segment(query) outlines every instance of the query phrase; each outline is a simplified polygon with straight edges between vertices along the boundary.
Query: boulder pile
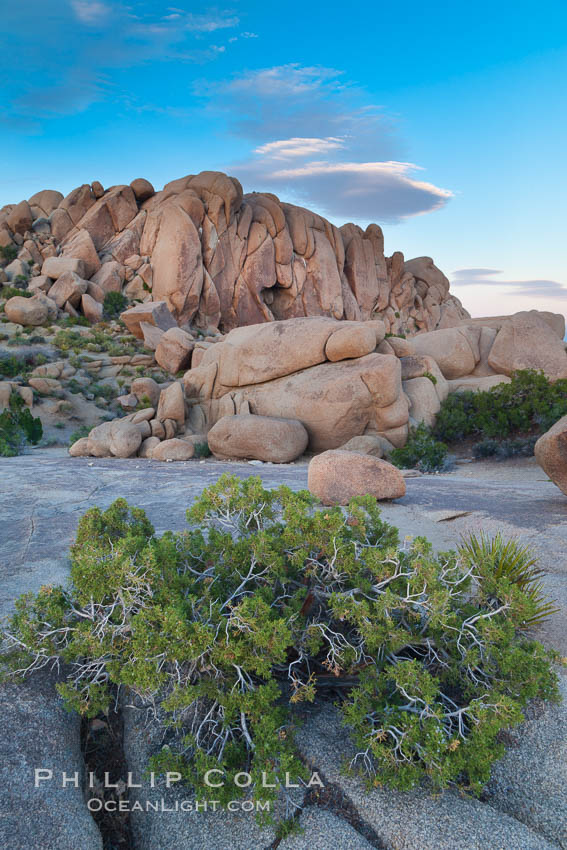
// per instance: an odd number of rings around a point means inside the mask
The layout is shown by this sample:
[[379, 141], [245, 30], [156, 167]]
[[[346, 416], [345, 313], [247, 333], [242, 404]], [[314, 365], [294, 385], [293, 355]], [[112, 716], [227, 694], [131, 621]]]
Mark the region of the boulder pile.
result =
[[137, 336], [151, 336], [157, 362], [177, 380], [163, 386], [143, 376], [132, 382], [130, 394], [122, 399], [125, 409], [146, 406], [113, 423], [104, 423], [71, 448], [73, 454], [126, 457], [136, 455], [158, 459], [189, 459], [197, 442], [206, 443], [218, 459], [250, 459], [279, 463], [291, 462], [307, 450], [313, 454], [337, 449], [381, 458], [406, 443], [410, 427], [422, 422], [433, 425], [441, 404], [451, 391], [486, 389], [500, 382], [509, 382], [509, 364], [530, 356], [533, 365], [538, 353], [522, 349], [524, 337], [519, 332], [506, 353], [502, 345], [497, 361], [491, 354], [509, 328], [539, 327], [548, 344], [539, 346], [544, 355], [554, 345], [555, 375], [567, 374], [567, 353], [546, 314], [520, 313], [503, 321], [498, 329], [469, 322], [458, 327], [425, 332], [410, 339], [388, 335], [382, 320], [341, 321], [327, 317], [303, 317], [239, 327], [227, 333], [199, 339], [176, 325], [165, 302], [153, 302], [133, 307], [122, 315], [125, 325]]
[[0, 209], [0, 246], [18, 253], [4, 270], [8, 281], [28, 281], [28, 287], [45, 294], [69, 315], [85, 314], [92, 322], [100, 320], [102, 303], [107, 292], [121, 292], [133, 302], [165, 301], [179, 325], [191, 323], [201, 328], [213, 327], [228, 331], [239, 326], [305, 316], [321, 316], [355, 321], [382, 318], [388, 331], [413, 333], [453, 326], [469, 315], [449, 292], [449, 281], [428, 257], [405, 261], [400, 251], [386, 258], [381, 227], [373, 223], [364, 230], [351, 222], [339, 228], [309, 210], [279, 201], [275, 194], [244, 193], [238, 180], [219, 172], [204, 172], [172, 181], [157, 193], [147, 180], [139, 179], [104, 190], [99, 182], [78, 187], [67, 195], [47, 189], [17, 204]]

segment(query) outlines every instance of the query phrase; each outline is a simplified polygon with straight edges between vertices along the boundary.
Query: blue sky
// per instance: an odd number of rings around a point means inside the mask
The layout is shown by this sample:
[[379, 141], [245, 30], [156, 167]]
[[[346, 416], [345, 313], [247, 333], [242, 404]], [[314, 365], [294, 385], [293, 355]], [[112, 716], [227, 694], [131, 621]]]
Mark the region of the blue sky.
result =
[[3, 8], [0, 59], [3, 84], [0, 107], [0, 204], [15, 202], [43, 188], [69, 189], [97, 178], [106, 186], [145, 176], [158, 188], [172, 178], [206, 169], [221, 169], [238, 176], [246, 190], [267, 190], [320, 211], [337, 223], [378, 221], [384, 227], [387, 253], [401, 249], [407, 257], [429, 254], [453, 280], [454, 291], [475, 316], [533, 307], [567, 312], [567, 84], [567, 7], [564, 0], [543, 0], [539, 3], [477, 0], [475, 4], [448, 2], [385, 4], [239, 2], [209, 7], [179, 0], [125, 4], [102, 0], [30, 0]]

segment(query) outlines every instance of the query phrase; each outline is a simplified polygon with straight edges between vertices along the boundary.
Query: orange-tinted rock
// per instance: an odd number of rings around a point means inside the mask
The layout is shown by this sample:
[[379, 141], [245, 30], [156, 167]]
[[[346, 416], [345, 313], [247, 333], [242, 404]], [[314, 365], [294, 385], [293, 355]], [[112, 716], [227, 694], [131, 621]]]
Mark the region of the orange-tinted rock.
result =
[[398, 469], [385, 461], [373, 456], [348, 451], [335, 450], [323, 452], [311, 460], [308, 470], [308, 486], [310, 491], [326, 505], [346, 505], [354, 496], [370, 495], [379, 500], [388, 500], [402, 498], [406, 492], [405, 481]]

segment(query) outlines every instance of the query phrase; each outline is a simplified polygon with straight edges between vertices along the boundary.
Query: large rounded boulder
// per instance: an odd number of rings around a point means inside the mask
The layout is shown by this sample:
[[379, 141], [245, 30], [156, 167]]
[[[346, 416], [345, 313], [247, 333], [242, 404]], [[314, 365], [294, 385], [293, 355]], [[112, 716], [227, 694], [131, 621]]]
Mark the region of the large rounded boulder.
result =
[[308, 434], [302, 423], [296, 420], [247, 414], [222, 417], [208, 433], [208, 442], [210, 450], [218, 459], [255, 459], [268, 462], [285, 463], [293, 461], [305, 451], [308, 441]]
[[311, 459], [308, 470], [308, 488], [325, 505], [346, 505], [355, 496], [370, 495], [379, 500], [390, 500], [403, 497], [406, 492], [405, 481], [400, 471], [389, 463], [376, 457], [355, 452], [339, 450], [328, 450]]

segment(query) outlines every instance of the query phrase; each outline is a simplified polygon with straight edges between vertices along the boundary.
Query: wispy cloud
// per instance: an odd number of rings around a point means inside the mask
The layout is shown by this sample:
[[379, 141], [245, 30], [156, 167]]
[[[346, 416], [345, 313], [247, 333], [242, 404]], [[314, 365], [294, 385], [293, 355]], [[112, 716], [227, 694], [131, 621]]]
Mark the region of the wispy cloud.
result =
[[71, 8], [78, 20], [85, 24], [90, 25], [98, 24], [110, 15], [111, 11], [111, 7], [97, 0], [71, 0]]
[[403, 147], [396, 135], [394, 122], [381, 107], [370, 102], [365, 92], [348, 81], [340, 69], [291, 63], [242, 73], [220, 86], [203, 83], [199, 91], [227, 116], [230, 131], [254, 144], [250, 157], [243, 161], [229, 164], [229, 169], [250, 189], [278, 191], [283, 198], [311, 206], [334, 219], [345, 220], [396, 222], [408, 217], [423, 214], [443, 207], [452, 196], [452, 192], [418, 178], [419, 166], [400, 160]]
[[535, 298], [562, 299], [567, 299], [567, 286], [557, 281], [544, 279], [520, 280], [507, 280], [499, 277], [504, 273], [500, 270], [481, 268], [459, 269], [453, 273], [451, 281], [453, 286], [477, 286], [504, 287], [512, 290], [510, 294]]
[[48, 8], [39, 0], [29, 0], [29, 5], [12, 8], [5, 24], [6, 35], [12, 44], [10, 72], [5, 84], [2, 121], [8, 126], [25, 125], [31, 118], [37, 123], [47, 118], [81, 112], [94, 103], [110, 96], [122, 106], [135, 91], [129, 92], [126, 84], [109, 86], [106, 81], [116, 78], [115, 70], [135, 68], [147, 63], [178, 62], [177, 75], [183, 65], [196, 65], [212, 61], [226, 52], [226, 47], [219, 35], [239, 27], [239, 17], [229, 10], [203, 8], [199, 13], [176, 7], [170, 7], [155, 14], [146, 5], [106, 0], [50, 0]]

